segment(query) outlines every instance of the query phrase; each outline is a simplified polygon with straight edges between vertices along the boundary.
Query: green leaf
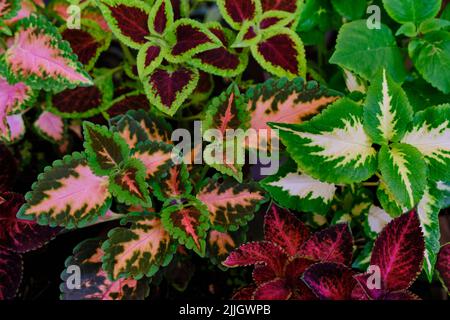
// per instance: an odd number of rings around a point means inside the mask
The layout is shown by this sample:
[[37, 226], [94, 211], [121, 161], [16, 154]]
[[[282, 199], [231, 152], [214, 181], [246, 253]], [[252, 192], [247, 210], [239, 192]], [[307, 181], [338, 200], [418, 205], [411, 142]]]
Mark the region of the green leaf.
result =
[[397, 23], [405, 23], [410, 22], [419, 23], [427, 19], [435, 17], [439, 11], [441, 6], [442, 2], [441, 0], [383, 0], [383, 4], [390, 17], [394, 19]]
[[399, 206], [399, 202], [392, 193], [389, 189], [387, 185], [382, 181], [380, 181], [380, 184], [377, 190], [377, 197], [382, 207], [390, 216], [395, 218], [399, 216], [403, 213], [407, 211], [407, 208], [400, 205]]
[[422, 22], [419, 27], [419, 32], [424, 34], [427, 33], [440, 30], [442, 29], [446, 29], [450, 27], [450, 21], [443, 19], [436, 19], [432, 18], [434, 19], [429, 19]]
[[298, 211], [307, 212], [326, 213], [330, 208], [336, 189], [335, 184], [324, 183], [298, 171], [296, 165], [290, 161], [279, 169], [278, 173], [272, 176], [266, 178], [260, 182], [261, 185], [280, 206]]
[[278, 129], [281, 140], [286, 147], [291, 156], [297, 163], [300, 170], [311, 176], [324, 182], [335, 183], [351, 183], [364, 181], [375, 173], [377, 164], [376, 153], [370, 138], [363, 129], [363, 110], [360, 105], [346, 98], [339, 100], [311, 120], [300, 125], [271, 123], [270, 126], [274, 129]]
[[367, 6], [367, 1], [365, 0], [356, 0], [352, 1], [344, 0], [331, 0], [331, 2], [335, 10], [342, 16], [347, 19], [351, 20], [355, 20], [361, 18], [364, 14], [366, 10]]
[[424, 79], [443, 92], [447, 94], [450, 93], [450, 78], [445, 71], [450, 64], [450, 33], [445, 31], [436, 31], [424, 35], [424, 37], [412, 40], [409, 44], [408, 48], [409, 54], [415, 66]]
[[105, 126], [96, 125], [86, 121], [83, 125], [85, 141], [84, 144], [87, 154], [89, 165], [96, 174], [101, 175], [109, 175], [112, 169], [116, 168], [121, 162], [128, 158], [130, 152], [128, 146], [122, 138], [119, 133], [109, 131]]
[[406, 132], [408, 124], [412, 121], [412, 109], [405, 94], [400, 85], [397, 84], [387, 75], [385, 69], [383, 72], [373, 80], [369, 88], [364, 108], [364, 129], [376, 144], [386, 144], [392, 141], [398, 142]]
[[417, 112], [425, 109], [430, 106], [438, 105], [443, 104], [449, 101], [450, 96], [445, 94], [437, 89], [427, 82], [421, 77], [420, 77], [410, 82], [408, 81], [405, 82], [402, 87], [407, 95], [409, 101], [413, 108], [414, 112]]
[[420, 200], [426, 187], [427, 171], [426, 164], [422, 155], [417, 149], [410, 145], [406, 144], [395, 143], [390, 146], [383, 146], [380, 151], [379, 156], [379, 166], [383, 180], [399, 203], [401, 205], [409, 209], [413, 208]]
[[392, 76], [395, 81], [401, 83], [404, 79], [406, 74], [403, 65], [403, 58], [390, 29], [386, 25], [382, 24], [380, 29], [369, 29], [366, 24], [366, 20], [357, 20], [343, 25], [339, 32], [336, 46], [336, 50], [330, 59], [330, 63], [338, 65], [353, 72], [367, 80], [371, 80], [384, 69]]
[[110, 278], [114, 279], [132, 277], [136, 279], [140, 279], [144, 276], [150, 277], [156, 273], [161, 266], [167, 266], [170, 262], [176, 250], [176, 245], [172, 240], [170, 235], [163, 225], [160, 218], [153, 214], [143, 213], [131, 213], [120, 222], [124, 225], [130, 223], [132, 227], [128, 228], [123, 227], [112, 229], [108, 234], [108, 239], [103, 244], [102, 248], [105, 253], [103, 259], [103, 268], [108, 274]]
[[395, 35], [397, 36], [404, 35], [411, 38], [417, 36], [417, 31], [416, 26], [415, 24], [411, 22], [406, 22], [408, 23], [403, 24], [397, 31]]
[[366, 271], [370, 264], [371, 255], [373, 247], [373, 242], [368, 242], [359, 253], [356, 257], [355, 260], [352, 265], [352, 268], [358, 269], [362, 271]]
[[416, 114], [411, 127], [402, 139], [402, 142], [412, 145], [422, 153], [429, 168], [429, 177], [435, 181], [450, 181], [450, 104], [430, 107]]
[[141, 205], [145, 207], [151, 207], [151, 200], [149, 196], [148, 187], [147, 183], [145, 182], [146, 172], [146, 168], [140, 160], [133, 158], [131, 158], [122, 163], [119, 169], [110, 176], [110, 182], [109, 189], [113, 195], [117, 198], [119, 202], [129, 205]]
[[51, 167], [46, 167], [43, 173], [39, 175], [37, 180], [32, 186], [32, 191], [28, 192], [25, 196], [26, 203], [21, 208], [17, 215], [21, 219], [37, 221], [40, 225], [63, 226], [69, 229], [82, 227], [96, 221], [105, 214], [111, 203], [111, 198], [108, 188], [108, 178], [96, 176], [88, 165], [85, 154], [75, 153], [54, 162]]

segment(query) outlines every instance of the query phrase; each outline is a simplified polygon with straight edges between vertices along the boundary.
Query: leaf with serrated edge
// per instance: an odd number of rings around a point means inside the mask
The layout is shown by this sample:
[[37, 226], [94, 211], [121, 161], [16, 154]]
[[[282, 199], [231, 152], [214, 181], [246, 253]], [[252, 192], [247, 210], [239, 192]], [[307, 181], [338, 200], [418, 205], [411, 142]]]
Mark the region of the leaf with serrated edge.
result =
[[152, 179], [157, 179], [166, 175], [168, 169], [173, 166], [172, 155], [173, 149], [171, 145], [166, 144], [162, 142], [152, 141], [146, 141], [142, 143], [139, 143], [133, 151], [132, 157], [137, 159], [141, 161], [144, 165], [146, 170], [146, 178], [149, 182]]
[[66, 128], [66, 124], [62, 118], [48, 111], [44, 111], [39, 115], [38, 119], [34, 122], [34, 126], [37, 131], [43, 138], [48, 140], [53, 143], [59, 143], [63, 142], [65, 138]]
[[152, 188], [155, 196], [161, 201], [165, 201], [170, 198], [176, 198], [188, 194], [192, 191], [192, 185], [189, 179], [189, 174], [186, 165], [183, 163], [174, 165], [167, 170], [167, 175], [158, 179], [153, 179], [149, 182]]
[[163, 35], [167, 29], [174, 21], [174, 14], [171, 1], [169, 0], [157, 0], [152, 6], [152, 7], [148, 21], [148, 25], [151, 32], [157, 34]]
[[142, 78], [152, 73], [156, 68], [160, 66], [163, 60], [166, 53], [166, 49], [165, 48], [151, 42], [148, 42], [142, 46], [139, 50], [137, 58], [137, 65], [139, 77]]
[[388, 213], [382, 209], [374, 205], [371, 205], [367, 214], [367, 218], [364, 224], [364, 228], [368, 236], [374, 239], [391, 220], [392, 222], [392, 217]]
[[222, 15], [226, 22], [235, 30], [239, 30], [244, 22], [253, 20], [262, 13], [261, 1], [257, 0], [250, 0], [246, 1], [234, 0], [218, 0], [217, 4]]
[[138, 143], [148, 141], [148, 135], [139, 123], [129, 115], [122, 115], [124, 116], [119, 116], [110, 120], [111, 124], [113, 124], [113, 130], [119, 133], [131, 150], [135, 148]]

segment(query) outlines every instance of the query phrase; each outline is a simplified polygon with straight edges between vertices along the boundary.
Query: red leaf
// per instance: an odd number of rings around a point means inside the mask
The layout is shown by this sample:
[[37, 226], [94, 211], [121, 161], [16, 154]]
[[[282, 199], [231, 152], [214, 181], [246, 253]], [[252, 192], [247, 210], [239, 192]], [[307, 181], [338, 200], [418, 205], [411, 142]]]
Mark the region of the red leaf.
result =
[[219, 47], [221, 48], [212, 49], [198, 54], [193, 57], [199, 60], [206, 65], [210, 65], [216, 68], [226, 70], [234, 70], [239, 66], [240, 62], [239, 56], [236, 54], [231, 52], [224, 47]]
[[257, 0], [249, 0], [245, 1], [239, 0], [221, 0], [218, 4], [220, 8], [224, 11], [223, 14], [225, 19], [233, 28], [238, 29], [239, 25], [243, 23], [244, 21], [248, 21], [252, 20], [256, 17], [257, 11]]
[[436, 267], [448, 291], [449, 289], [450, 291], [450, 243], [445, 245], [441, 248], [439, 253], [437, 262]]
[[386, 300], [399, 300], [403, 301], [408, 300], [421, 300], [418, 296], [408, 291], [400, 291], [398, 292], [394, 292], [386, 294], [383, 299]]
[[306, 283], [315, 293], [321, 300], [350, 300], [352, 296], [352, 291], [357, 283], [353, 277], [354, 272], [349, 268], [341, 264], [329, 263], [319, 263], [313, 265], [305, 271], [303, 279]]
[[0, 193], [8, 190], [12, 187], [17, 171], [17, 164], [15, 158], [9, 150], [5, 145], [0, 143]]
[[6, 247], [0, 246], [0, 300], [8, 300], [14, 298], [17, 292], [21, 282], [22, 276], [23, 264], [21, 256], [19, 254], [9, 251], [8, 251]]
[[17, 252], [27, 252], [41, 247], [56, 236], [60, 232], [61, 228], [52, 228], [38, 225], [35, 221], [23, 220], [17, 218], [16, 215], [20, 208], [25, 202], [25, 198], [20, 194], [9, 192], [4, 193], [0, 193], [0, 219], [1, 223], [0, 228], [0, 242], [11, 250]]
[[69, 114], [86, 113], [90, 111], [94, 110], [100, 106], [102, 101], [102, 94], [98, 87], [94, 86], [88, 87], [78, 87], [74, 89], [68, 89], [54, 95], [51, 99], [51, 103], [53, 108], [59, 113]]
[[288, 258], [285, 252], [278, 246], [270, 242], [252, 242], [244, 244], [230, 254], [223, 264], [228, 267], [246, 266], [263, 263], [272, 269], [277, 276], [283, 276], [285, 264]]
[[346, 224], [338, 224], [316, 233], [303, 245], [299, 252], [299, 255], [309, 257], [309, 258], [323, 262], [334, 262], [349, 265], [352, 259], [353, 243], [353, 238], [348, 225]]
[[253, 299], [253, 295], [256, 289], [256, 286], [252, 285], [250, 285], [245, 287], [244, 287], [235, 292], [231, 299], [234, 300], [251, 300]]
[[265, 283], [259, 286], [255, 291], [253, 296], [255, 300], [288, 300], [292, 294], [291, 290], [288, 288], [284, 279], [276, 279]]
[[274, 272], [271, 268], [264, 264], [256, 264], [253, 271], [252, 276], [253, 279], [256, 284], [261, 284], [265, 282], [267, 282], [276, 278], [276, 276]]
[[303, 274], [311, 265], [315, 263], [315, 261], [305, 258], [301, 257], [297, 257], [291, 261], [286, 264], [285, 269], [285, 277], [287, 281], [291, 287], [299, 287], [301, 288], [303, 283], [301, 279], [300, 279]]
[[424, 240], [419, 220], [415, 211], [411, 211], [391, 221], [381, 232], [375, 242], [372, 252], [370, 266], [379, 266], [381, 274], [381, 288], [385, 291], [396, 291], [409, 289], [409, 287], [419, 274], [421, 270], [424, 252]]
[[284, 11], [294, 13], [297, 11], [299, 1], [293, 0], [261, 0], [263, 11], [267, 11], [274, 10]]
[[110, 117], [113, 117], [118, 115], [123, 114], [130, 110], [140, 110], [138, 109], [148, 110], [150, 109], [150, 105], [148, 100], [144, 94], [134, 93], [130, 93], [118, 99], [108, 108], [107, 112]]
[[96, 56], [97, 50], [101, 47], [101, 43], [94, 38], [90, 33], [84, 30], [80, 29], [66, 29], [61, 34], [64, 40], [69, 42], [74, 53], [78, 56], [78, 60], [84, 65], [88, 65], [91, 60]]
[[154, 18], [152, 22], [153, 30], [160, 34], [163, 34], [166, 29], [167, 28], [169, 23], [168, 18], [166, 14], [166, 10], [168, 10], [166, 7], [166, 2], [162, 1], [154, 16]]
[[298, 253], [300, 248], [310, 235], [309, 231], [305, 225], [292, 214], [288, 211], [280, 208], [272, 204], [270, 211], [266, 214], [264, 226], [265, 240], [275, 243], [284, 249], [289, 256], [294, 256]]

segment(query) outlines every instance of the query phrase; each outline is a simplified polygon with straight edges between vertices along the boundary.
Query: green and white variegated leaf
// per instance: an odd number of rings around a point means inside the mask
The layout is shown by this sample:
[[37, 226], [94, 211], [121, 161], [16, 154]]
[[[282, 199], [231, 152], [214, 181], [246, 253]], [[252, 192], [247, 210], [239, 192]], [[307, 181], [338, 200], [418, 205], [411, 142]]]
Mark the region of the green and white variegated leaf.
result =
[[123, 161], [128, 158], [130, 150], [128, 146], [122, 138], [119, 133], [109, 131], [107, 127], [93, 124], [89, 122], [84, 122], [83, 124], [85, 141], [84, 146], [86, 150], [89, 164], [96, 174], [101, 175], [109, 175], [113, 169], [117, 167]]
[[431, 182], [425, 189], [422, 199], [419, 202], [417, 206], [417, 211], [425, 241], [425, 247], [423, 267], [429, 281], [431, 282], [433, 279], [434, 270], [440, 248], [440, 236], [439, 213], [440, 209], [439, 204], [439, 192], [437, 188], [437, 183]]
[[352, 268], [358, 269], [362, 271], [366, 271], [370, 264], [370, 262], [373, 246], [373, 242], [368, 242], [356, 257], [352, 265]]
[[131, 205], [140, 205], [144, 207], [151, 207], [152, 203], [148, 191], [148, 185], [145, 181], [146, 173], [146, 169], [143, 163], [139, 160], [135, 158], [127, 159], [121, 164], [119, 169], [110, 176], [110, 182], [109, 189], [113, 195], [117, 198], [119, 202]]
[[406, 207], [400, 205], [398, 201], [388, 187], [382, 180], [381, 180], [377, 190], [377, 197], [383, 209], [392, 217], [397, 217], [408, 210]]
[[370, 238], [375, 239], [385, 226], [393, 219], [386, 211], [381, 208], [372, 204], [367, 214], [367, 218], [364, 222], [364, 230]]
[[386, 144], [391, 141], [398, 142], [406, 132], [408, 124], [412, 121], [412, 108], [409, 103], [406, 95], [400, 86], [393, 81], [390, 76], [386, 74], [386, 70], [383, 70], [382, 75], [378, 77], [374, 80], [369, 88], [364, 109], [364, 128], [373, 141], [378, 144]]
[[450, 181], [450, 103], [438, 106], [430, 107], [416, 114], [411, 127], [401, 141], [412, 145], [422, 153], [429, 168], [429, 172], [430, 178], [436, 181]]
[[426, 164], [422, 155], [417, 149], [410, 145], [406, 144], [395, 143], [389, 147], [383, 146], [379, 153], [379, 167], [382, 175], [382, 179], [397, 201], [399, 205], [406, 207], [407, 209], [411, 209], [419, 202], [423, 195], [427, 180], [427, 169]]
[[347, 212], [343, 211], [337, 211], [334, 215], [332, 220], [330, 223], [330, 225], [342, 224], [343, 223], [347, 224], [351, 223], [353, 219], [351, 215]]
[[62, 160], [55, 161], [51, 167], [46, 167], [43, 173], [39, 175], [37, 181], [32, 186], [32, 191], [28, 192], [25, 197], [26, 201], [16, 216], [22, 219], [37, 221], [40, 225], [61, 226], [69, 229], [74, 228], [81, 227], [94, 222], [99, 218], [105, 214], [111, 203], [111, 198], [108, 188], [108, 178], [96, 176], [88, 165], [85, 154], [75, 153], [69, 156], [65, 156]]
[[141, 213], [131, 213], [120, 222], [124, 225], [131, 222], [131, 228], [120, 227], [112, 230], [108, 233], [108, 240], [105, 241], [102, 247], [105, 253], [103, 260], [103, 268], [108, 274], [111, 279], [132, 277], [138, 280], [144, 276], [150, 277], [155, 274], [161, 266], [167, 266], [171, 261], [176, 249], [176, 247], [169, 233], [162, 223], [161, 219], [153, 214]]
[[438, 181], [437, 184], [437, 189], [440, 195], [439, 197], [440, 201], [440, 207], [443, 209], [450, 207], [450, 181], [445, 182], [443, 181]]
[[269, 123], [273, 129], [278, 129], [281, 140], [286, 147], [291, 156], [297, 163], [301, 171], [321, 181], [332, 183], [352, 183], [364, 181], [375, 173], [377, 164], [376, 152], [372, 145], [372, 141], [363, 129], [363, 110], [359, 104], [345, 98], [336, 102], [321, 113], [309, 121], [299, 125], [293, 124]]
[[299, 211], [309, 212], [326, 213], [330, 207], [337, 187], [333, 184], [322, 182], [308, 175], [298, 171], [296, 165], [290, 162], [280, 168], [277, 174], [268, 177], [260, 182], [261, 185], [280, 206]]

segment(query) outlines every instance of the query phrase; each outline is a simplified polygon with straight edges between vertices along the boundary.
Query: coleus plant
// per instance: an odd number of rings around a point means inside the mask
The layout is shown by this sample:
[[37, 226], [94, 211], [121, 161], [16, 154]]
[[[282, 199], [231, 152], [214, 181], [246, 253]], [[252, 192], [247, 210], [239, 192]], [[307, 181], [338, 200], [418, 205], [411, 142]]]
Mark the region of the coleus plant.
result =
[[358, 274], [350, 267], [353, 251], [353, 237], [347, 224], [338, 224], [310, 235], [308, 228], [291, 213], [273, 205], [265, 216], [264, 233], [264, 241], [246, 243], [231, 253], [223, 263], [229, 267], [255, 265], [253, 273], [254, 284], [240, 289], [234, 296], [234, 299], [279, 300], [291, 299], [298, 300], [324, 299], [329, 300], [359, 300], [378, 299], [395, 300], [416, 299], [418, 297], [406, 291], [418, 275], [422, 267], [424, 240], [417, 214], [413, 211], [404, 214], [390, 222], [382, 231], [376, 240], [369, 265], [378, 267], [379, 273], [380, 288], [374, 292], [367, 287], [369, 282], [365, 274]]

